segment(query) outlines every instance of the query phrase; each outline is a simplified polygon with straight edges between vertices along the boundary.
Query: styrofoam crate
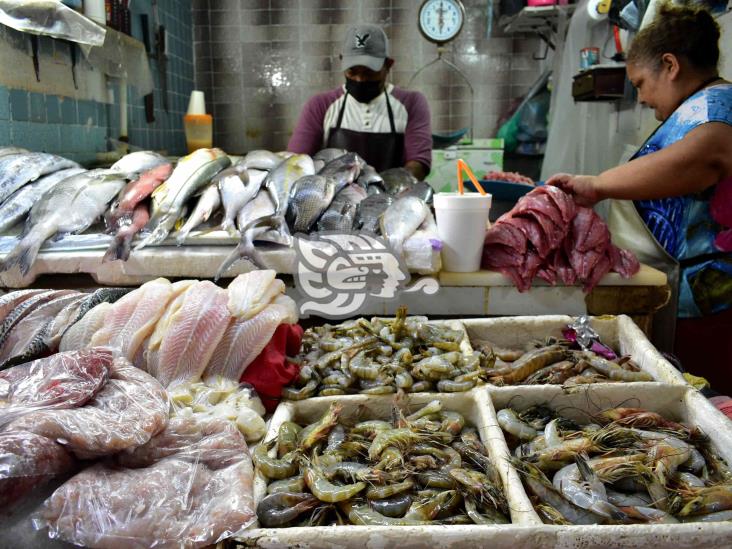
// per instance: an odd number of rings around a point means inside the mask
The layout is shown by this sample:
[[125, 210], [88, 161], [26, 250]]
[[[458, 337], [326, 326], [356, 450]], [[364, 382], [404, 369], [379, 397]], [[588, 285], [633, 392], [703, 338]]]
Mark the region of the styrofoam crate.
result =
[[[631, 318], [625, 315], [591, 317], [591, 325], [598, 333], [602, 342], [611, 347], [621, 355], [630, 355], [642, 370], [650, 374], [656, 381], [676, 385], [688, 385], [682, 375], [661, 355]], [[549, 315], [545, 316], [523, 316], [475, 319], [465, 319], [461, 321], [465, 327], [471, 340], [476, 339], [487, 340], [501, 347], [514, 348], [523, 348], [529, 341], [550, 336], [562, 338], [561, 330], [576, 319], [569, 316]]]
[[[612, 407], [638, 407], [662, 414], [665, 418], [699, 428], [709, 436], [713, 448], [728, 464], [732, 464], [732, 423], [720, 412], [695, 390], [688, 386], [650, 383], [602, 384], [573, 387], [569, 389], [551, 385], [476, 389], [488, 392], [495, 412], [507, 407], [520, 411], [540, 403], [559, 411], [564, 416], [583, 424], [591, 421], [591, 415]], [[732, 547], [732, 523], [728, 522], [644, 525], [613, 525], [551, 526], [555, 531], [555, 546], [591, 548], [598, 547], [671, 547], [680, 548], [703, 547]], [[506, 487], [514, 501], [518, 498], [517, 489], [525, 493], [524, 487], [511, 484]], [[497, 424], [486, 426], [491, 430], [496, 427], [501, 430]], [[496, 449], [509, 446], [496, 444]], [[540, 521], [535, 512], [533, 518]]]

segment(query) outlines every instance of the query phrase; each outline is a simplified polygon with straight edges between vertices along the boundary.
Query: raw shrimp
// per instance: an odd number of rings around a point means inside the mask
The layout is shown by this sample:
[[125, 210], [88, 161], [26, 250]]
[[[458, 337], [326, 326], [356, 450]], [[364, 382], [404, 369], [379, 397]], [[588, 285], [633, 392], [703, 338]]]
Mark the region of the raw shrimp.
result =
[[305, 488], [305, 484], [302, 476], [298, 475], [292, 477], [272, 482], [267, 486], [267, 493], [270, 494], [282, 492], [295, 493], [301, 493]]
[[686, 502], [678, 515], [682, 517], [692, 515], [696, 515], [707, 514], [721, 511], [732, 510], [732, 485], [726, 484], [702, 488], [695, 488], [687, 490], [688, 496], [684, 497]]
[[322, 471], [314, 467], [306, 467], [304, 474], [304, 479], [306, 484], [313, 494], [321, 501], [331, 503], [349, 500], [367, 487], [366, 482], [359, 482], [348, 485], [335, 485], [329, 482]]
[[358, 525], [393, 526], [404, 526], [427, 525], [431, 524], [431, 521], [409, 519], [407, 518], [392, 518], [381, 514], [364, 504], [355, 505], [347, 501], [340, 504], [340, 508], [348, 517], [352, 524]]
[[640, 371], [638, 372], [626, 370], [617, 364], [606, 359], [591, 352], [585, 352], [580, 355], [586, 361], [596, 370], [611, 380], [615, 381], [634, 382], [646, 382], [654, 380], [652, 376], [646, 372]]
[[267, 444], [262, 443], [257, 446], [252, 454], [252, 459], [255, 465], [263, 475], [270, 479], [284, 479], [295, 475], [298, 471], [298, 465], [295, 459], [297, 453], [291, 452], [280, 459], [270, 457], [268, 453], [270, 447], [274, 447], [274, 441]]
[[288, 400], [302, 400], [315, 396], [319, 383], [318, 379], [312, 379], [303, 387], [298, 389], [291, 387], [284, 387], [281, 394], [282, 398]]
[[261, 524], [266, 527], [276, 527], [283, 526], [295, 519], [300, 515], [305, 512], [313, 509], [321, 503], [312, 494], [304, 493], [285, 493], [281, 492], [268, 495], [263, 498], [259, 503], [257, 507], [257, 516]]
[[566, 349], [558, 345], [551, 346], [542, 348], [531, 351], [525, 354], [519, 359], [514, 362], [510, 367], [490, 372], [491, 381], [497, 384], [508, 384], [519, 383], [540, 369], [564, 359], [567, 353]]
[[411, 453], [417, 455], [430, 455], [440, 460], [448, 469], [456, 467], [461, 467], [462, 463], [462, 459], [459, 453], [451, 447], [446, 447], [440, 448], [426, 444], [417, 444], [411, 448]]
[[597, 475], [588, 464], [586, 458], [578, 455], [575, 463], [564, 467], [555, 474], [553, 480], [553, 485], [567, 500], [581, 508], [589, 510], [598, 515], [617, 521], [624, 519], [626, 515], [610, 503], [603, 483], [599, 479]]
[[482, 509], [482, 514], [478, 509], [476, 503], [470, 498], [466, 498], [464, 503], [467, 515], [474, 524], [505, 524], [509, 522], [508, 518], [498, 511], [494, 509]]
[[370, 500], [369, 504], [372, 509], [378, 513], [387, 517], [394, 518], [400, 518], [404, 516], [414, 500], [410, 494], [400, 494], [390, 498], [377, 500]]
[[399, 483], [382, 486], [373, 486], [368, 489], [366, 493], [366, 498], [370, 500], [381, 499], [385, 499], [407, 491], [414, 487], [414, 482], [410, 478]]
[[509, 408], [505, 408], [497, 411], [497, 416], [498, 422], [502, 429], [523, 441], [529, 441], [535, 438], [538, 434], [536, 430], [525, 422], [520, 420], [515, 412]]
[[435, 497], [420, 503], [413, 503], [403, 518], [408, 519], [429, 521], [440, 517], [441, 514], [446, 515], [455, 509], [463, 500], [462, 496], [457, 490], [447, 490], [440, 493]]
[[338, 418], [343, 408], [342, 404], [336, 402], [331, 404], [328, 410], [319, 421], [303, 429], [298, 435], [298, 447], [303, 450], [307, 450], [311, 448], [316, 444], [327, 437], [330, 432], [338, 422]]
[[327, 443], [326, 447], [324, 451], [325, 454], [331, 454], [337, 452], [346, 439], [346, 435], [345, 428], [339, 424], [334, 427], [331, 431], [328, 436]]
[[298, 433], [303, 429], [293, 422], [287, 421], [282, 423], [278, 431], [277, 440], [277, 447], [278, 457], [282, 458], [286, 454], [296, 449], [297, 445], [297, 439]]
[[425, 436], [419, 433], [416, 433], [407, 428], [402, 428], [398, 429], [393, 429], [389, 431], [382, 431], [377, 434], [369, 448], [369, 459], [376, 460], [387, 447], [396, 447], [402, 449], [408, 448], [414, 444], [425, 439]]

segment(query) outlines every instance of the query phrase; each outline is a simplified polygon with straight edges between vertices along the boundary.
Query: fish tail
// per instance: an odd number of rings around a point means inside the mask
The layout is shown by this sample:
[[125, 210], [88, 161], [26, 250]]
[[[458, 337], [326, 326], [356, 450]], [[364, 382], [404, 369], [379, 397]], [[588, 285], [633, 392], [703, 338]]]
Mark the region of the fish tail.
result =
[[228, 269], [241, 259], [252, 259], [257, 254], [251, 237], [251, 232], [242, 233], [242, 237], [240, 242], [237, 246], [221, 264], [214, 278], [214, 281], [218, 281]]
[[136, 251], [140, 250], [149, 245], [157, 244], [163, 241], [168, 235], [170, 231], [169, 227], [175, 224], [175, 220], [169, 224], [171, 218], [165, 217], [160, 222], [148, 236], [135, 246], [134, 250]]
[[180, 246], [184, 243], [190, 231], [189, 227], [184, 226], [180, 231], [178, 231], [176, 238], [176, 243], [179, 247]]
[[103, 263], [119, 260], [126, 261], [129, 257], [131, 250], [131, 242], [133, 235], [121, 234], [117, 233], [102, 259]]
[[235, 226], [234, 220], [229, 218], [225, 218], [222, 222], [221, 226], [221, 230], [226, 231], [229, 235], [233, 237], [237, 236], [238, 232]]
[[35, 260], [43, 243], [56, 232], [54, 229], [38, 225], [28, 233], [0, 264], [0, 272], [5, 272], [11, 269], [17, 265], [20, 269], [21, 274], [26, 277]]

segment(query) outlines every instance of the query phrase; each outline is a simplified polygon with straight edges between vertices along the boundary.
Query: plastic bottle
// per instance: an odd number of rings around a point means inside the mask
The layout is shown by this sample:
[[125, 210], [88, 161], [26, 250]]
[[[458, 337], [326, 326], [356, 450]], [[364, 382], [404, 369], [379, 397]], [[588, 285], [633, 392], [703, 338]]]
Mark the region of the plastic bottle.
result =
[[184, 126], [188, 151], [190, 153], [201, 148], [210, 148], [212, 145], [212, 116], [205, 113], [204, 91], [193, 90], [190, 98], [187, 112], [184, 116]]

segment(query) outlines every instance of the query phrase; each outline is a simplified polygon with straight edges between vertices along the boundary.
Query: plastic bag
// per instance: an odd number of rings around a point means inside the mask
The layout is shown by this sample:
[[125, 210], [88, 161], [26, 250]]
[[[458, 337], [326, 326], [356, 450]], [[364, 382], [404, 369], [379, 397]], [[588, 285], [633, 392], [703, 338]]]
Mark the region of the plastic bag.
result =
[[78, 457], [84, 459], [108, 455], [144, 444], [153, 436], [164, 429], [168, 419], [169, 405], [167, 393], [157, 380], [145, 372], [135, 367], [123, 358], [116, 358], [110, 368], [109, 379], [97, 394], [83, 406], [72, 409], [42, 410], [32, 412], [9, 424], [7, 430], [32, 432], [59, 441]]
[[78, 474], [63, 485], [46, 501], [34, 520], [35, 528], [49, 527], [49, 536], [84, 546], [120, 549], [131, 547], [200, 547], [216, 543], [241, 531], [254, 521], [254, 503], [252, 493], [253, 474], [251, 461], [245, 440], [231, 422], [222, 420], [199, 421], [193, 418], [173, 418], [165, 430], [142, 447], [118, 456], [114, 467], [98, 464]]
[[44, 409], [70, 409], [82, 406], [95, 396], [107, 381], [110, 368], [112, 364], [112, 352], [106, 349], [88, 349], [65, 353], [61, 353], [25, 364], [10, 368], [0, 373], [0, 427], [28, 413]]
[[104, 42], [106, 29], [57, 1], [49, 0], [0, 0], [0, 23], [22, 32], [45, 35], [78, 43], [94, 46], [101, 46]]

